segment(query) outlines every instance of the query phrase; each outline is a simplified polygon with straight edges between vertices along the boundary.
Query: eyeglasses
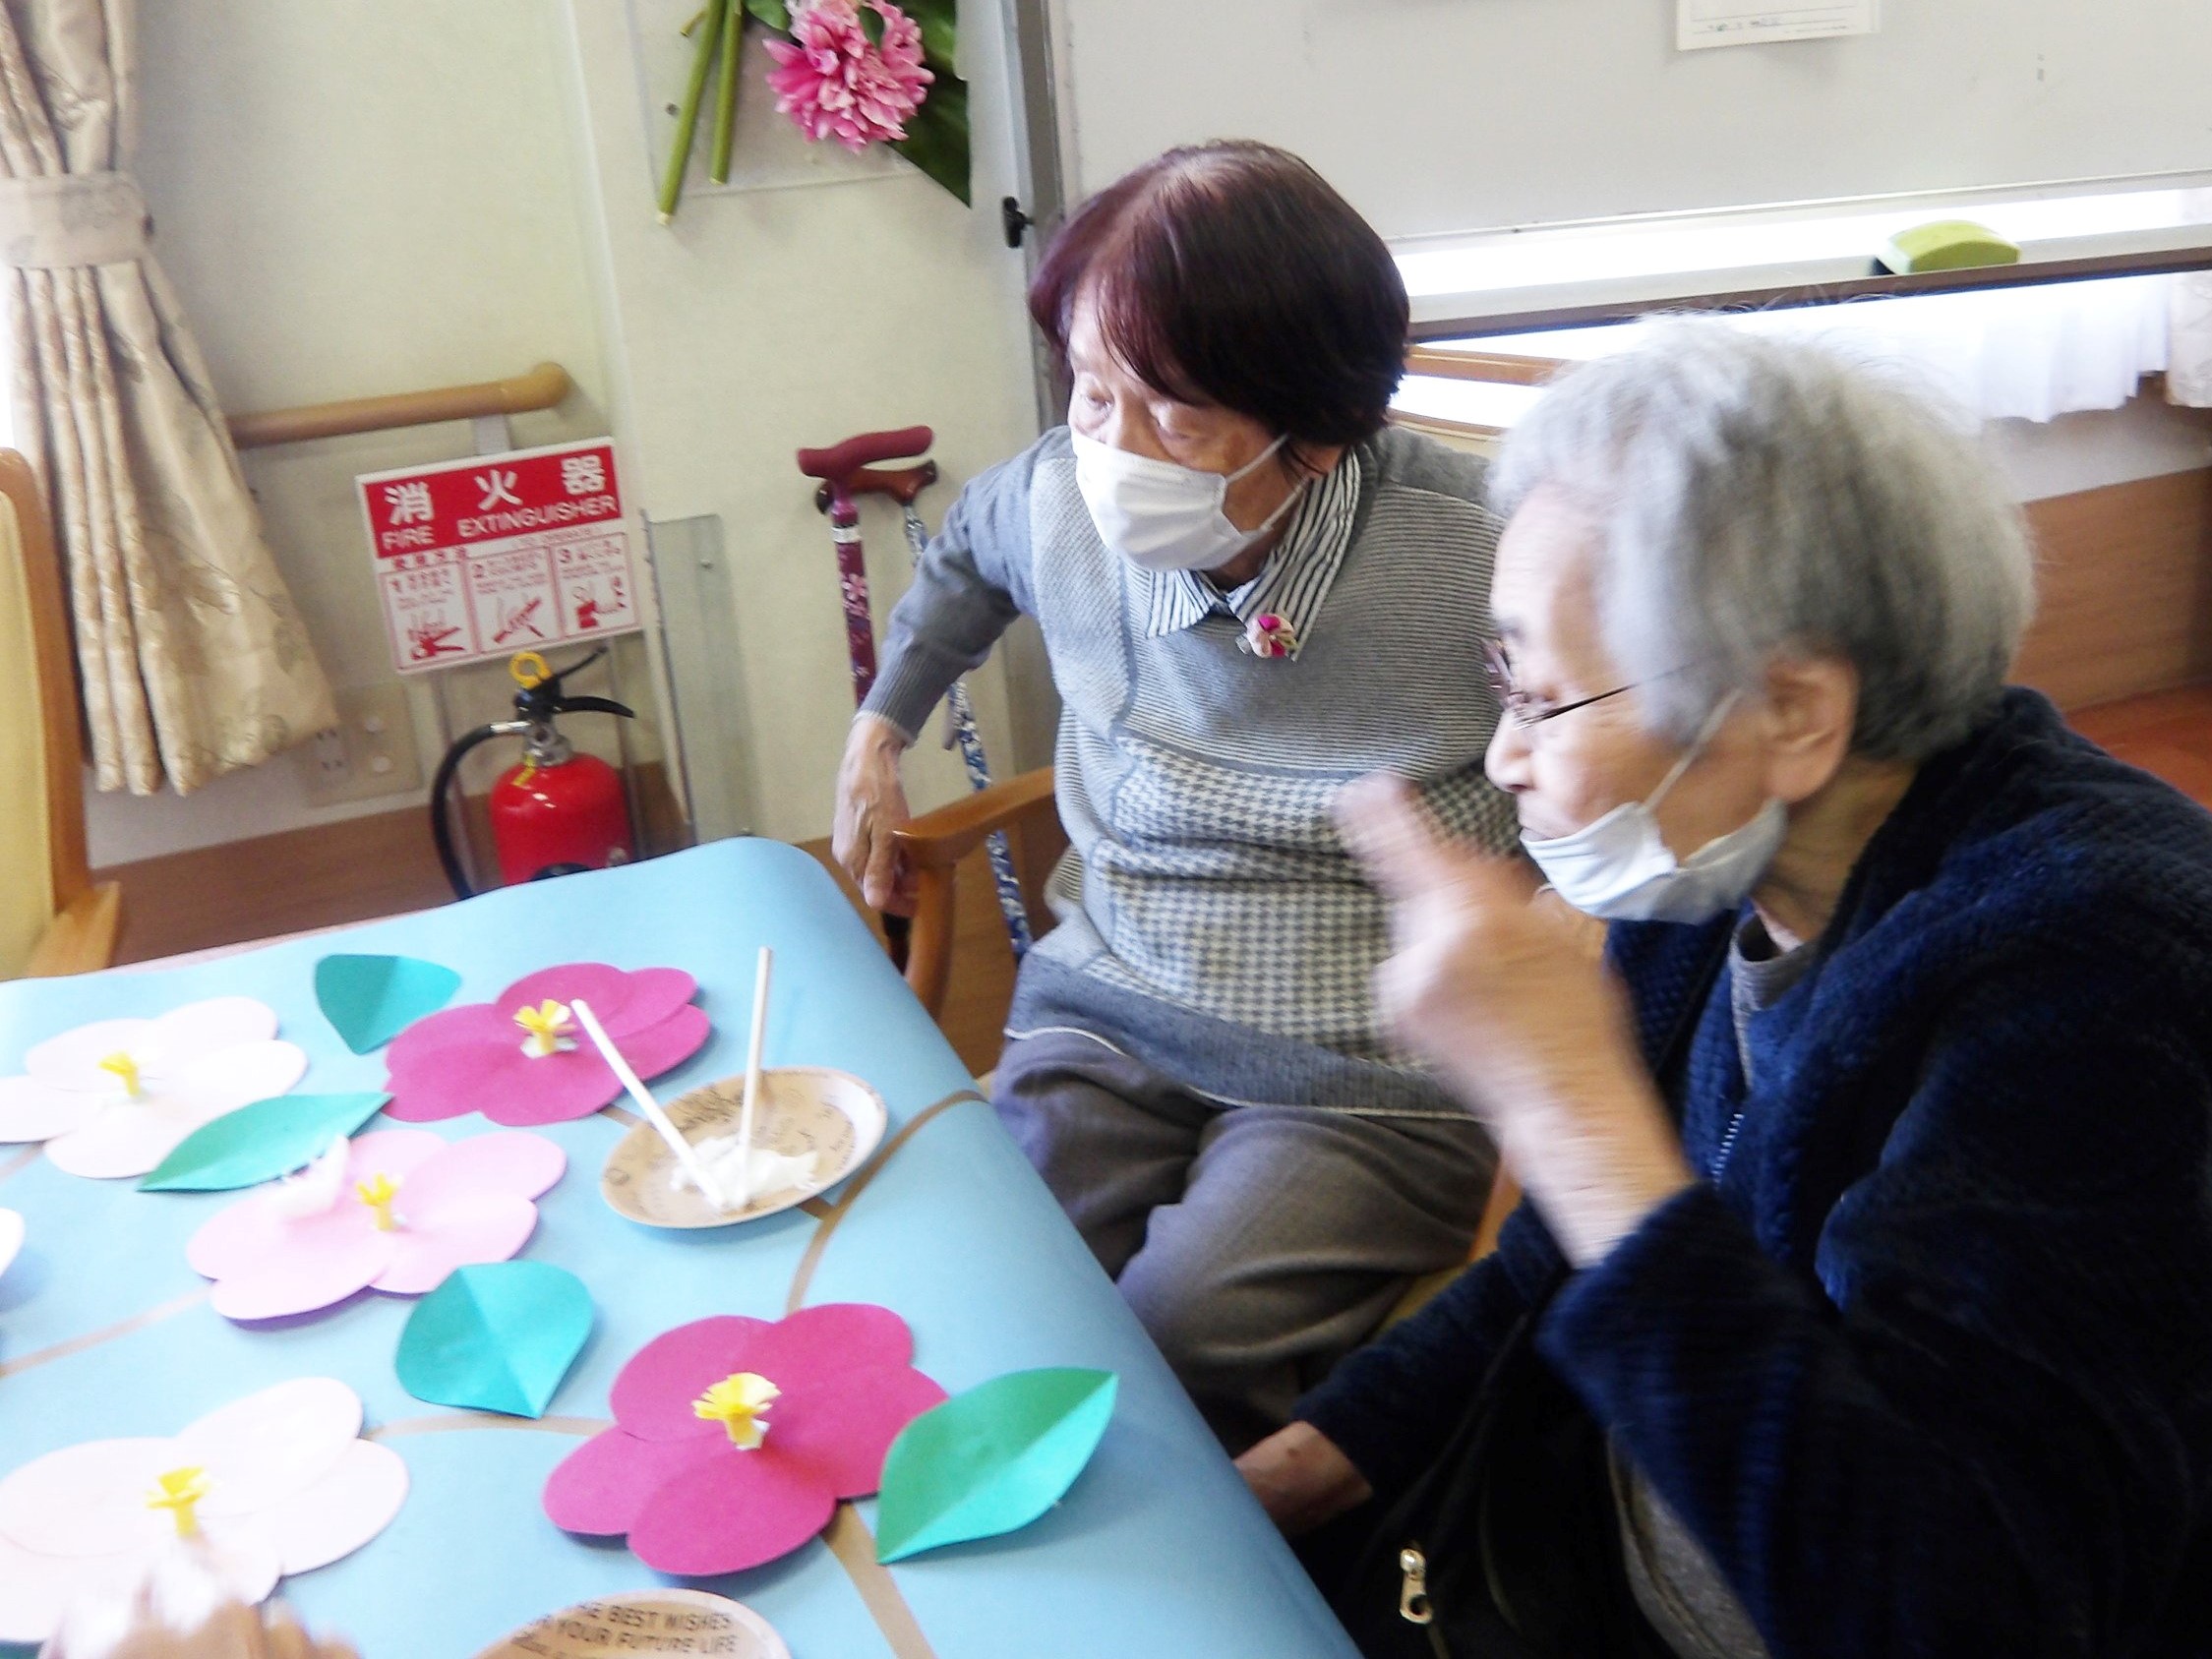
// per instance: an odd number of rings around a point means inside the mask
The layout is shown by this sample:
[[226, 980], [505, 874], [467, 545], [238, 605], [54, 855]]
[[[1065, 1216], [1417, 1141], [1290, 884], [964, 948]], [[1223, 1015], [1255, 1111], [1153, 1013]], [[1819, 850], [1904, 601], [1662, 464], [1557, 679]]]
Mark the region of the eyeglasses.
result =
[[1489, 684], [1506, 715], [1519, 727], [1526, 729], [1634, 689], [1639, 682], [1631, 682], [1595, 695], [1561, 704], [1543, 704], [1515, 684], [1511, 660], [1502, 642], [1494, 639], [1484, 642], [1484, 666]]

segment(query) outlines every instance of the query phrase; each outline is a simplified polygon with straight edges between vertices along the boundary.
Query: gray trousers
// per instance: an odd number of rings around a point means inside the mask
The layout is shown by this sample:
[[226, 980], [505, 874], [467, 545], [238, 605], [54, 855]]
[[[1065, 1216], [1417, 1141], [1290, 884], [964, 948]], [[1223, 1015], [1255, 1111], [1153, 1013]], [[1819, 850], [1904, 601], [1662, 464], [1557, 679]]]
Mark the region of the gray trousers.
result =
[[1465, 1261], [1482, 1213], [1496, 1155], [1474, 1120], [1376, 1117], [1329, 1109], [1263, 1105], [1225, 1107], [1083, 1034], [1048, 1032], [1012, 1041], [995, 1071], [993, 1105], [1232, 1454], [1285, 1423], [1296, 1398], [1379, 1325], [1411, 1278]]

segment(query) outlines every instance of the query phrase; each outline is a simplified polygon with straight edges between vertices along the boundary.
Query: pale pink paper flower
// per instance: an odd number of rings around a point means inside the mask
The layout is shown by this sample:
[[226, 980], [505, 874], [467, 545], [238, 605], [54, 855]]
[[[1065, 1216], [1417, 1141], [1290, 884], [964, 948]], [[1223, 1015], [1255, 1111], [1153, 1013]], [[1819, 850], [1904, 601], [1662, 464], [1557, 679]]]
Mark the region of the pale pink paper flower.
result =
[[266, 1186], [208, 1219], [190, 1240], [186, 1254], [193, 1269], [215, 1281], [210, 1305], [233, 1320], [262, 1320], [311, 1312], [370, 1287], [392, 1294], [419, 1295], [435, 1288], [457, 1267], [509, 1260], [520, 1250], [537, 1224], [535, 1199], [555, 1184], [567, 1166], [563, 1149], [543, 1137], [521, 1132], [496, 1132], [448, 1142], [426, 1130], [388, 1130], [354, 1139], [320, 1207], [303, 1208], [288, 1186]]
[[223, 1592], [249, 1604], [265, 1600], [281, 1576], [304, 1572], [341, 1558], [371, 1541], [394, 1519], [408, 1492], [408, 1466], [388, 1447], [359, 1439], [364, 1405], [351, 1388], [331, 1378], [297, 1378], [220, 1405], [167, 1438], [145, 1434], [141, 1408], [159, 1401], [166, 1379], [154, 1376], [118, 1384], [118, 1395], [138, 1436], [73, 1444], [37, 1457], [0, 1479], [0, 1643], [39, 1643], [61, 1627], [72, 1604], [89, 1597], [88, 1615], [130, 1602], [149, 1572], [175, 1559], [179, 1537], [199, 1540], [202, 1564]]
[[906, 139], [905, 122], [918, 110], [934, 76], [923, 64], [922, 36], [917, 23], [890, 0], [867, 0], [883, 22], [881, 46], [870, 41], [860, 21], [856, 0], [816, 0], [792, 10], [792, 42], [771, 39], [766, 48], [780, 66], [767, 77], [778, 95], [778, 106], [812, 142], [831, 137], [857, 152], [871, 143]]

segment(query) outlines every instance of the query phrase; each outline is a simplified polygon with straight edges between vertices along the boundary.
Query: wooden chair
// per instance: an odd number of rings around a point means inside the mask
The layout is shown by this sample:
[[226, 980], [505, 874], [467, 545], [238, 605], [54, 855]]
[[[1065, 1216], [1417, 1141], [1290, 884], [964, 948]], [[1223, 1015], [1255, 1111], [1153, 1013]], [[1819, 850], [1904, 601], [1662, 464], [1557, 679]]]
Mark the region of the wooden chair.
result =
[[1040, 899], [1044, 882], [1067, 842], [1055, 812], [1053, 770], [1046, 766], [992, 785], [915, 818], [893, 834], [917, 877], [916, 907], [908, 944], [906, 980], [934, 1020], [942, 1015], [954, 955], [957, 867], [994, 832], [1005, 830], [1010, 834], [1035, 934], [1041, 938], [1052, 920]]
[[63, 976], [110, 966], [121, 920], [118, 884], [91, 882], [87, 859], [77, 693], [60, 569], [37, 481], [24, 455], [0, 449], [0, 795], [9, 804], [0, 815], [0, 978]]

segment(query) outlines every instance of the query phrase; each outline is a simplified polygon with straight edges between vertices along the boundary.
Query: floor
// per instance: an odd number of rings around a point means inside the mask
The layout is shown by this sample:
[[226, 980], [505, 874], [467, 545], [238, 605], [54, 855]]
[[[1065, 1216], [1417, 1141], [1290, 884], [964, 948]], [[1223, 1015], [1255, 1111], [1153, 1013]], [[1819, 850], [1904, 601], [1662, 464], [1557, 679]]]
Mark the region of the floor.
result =
[[2071, 713], [2069, 723], [2122, 759], [2161, 777], [2208, 808], [2212, 808], [2212, 683], [2135, 697]]
[[[128, 963], [426, 908], [448, 900], [420, 812], [388, 814], [97, 871], [124, 884], [124, 924], [118, 960]], [[980, 1076], [995, 1065], [1015, 969], [985, 862], [979, 854], [961, 869], [952, 986], [940, 1023], [966, 1064]], [[2125, 760], [2154, 772], [2212, 808], [2212, 682], [2074, 711], [2074, 726]], [[806, 848], [830, 868], [826, 842]], [[858, 909], [863, 907], [850, 882], [832, 868]]]

